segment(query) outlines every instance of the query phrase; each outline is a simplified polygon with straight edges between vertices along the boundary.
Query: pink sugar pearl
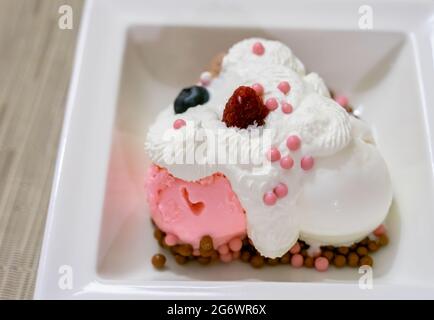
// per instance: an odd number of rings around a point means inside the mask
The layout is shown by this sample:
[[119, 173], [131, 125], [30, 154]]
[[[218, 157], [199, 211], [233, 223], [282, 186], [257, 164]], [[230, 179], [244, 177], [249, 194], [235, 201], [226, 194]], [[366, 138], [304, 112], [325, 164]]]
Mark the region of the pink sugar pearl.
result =
[[385, 234], [386, 233], [386, 229], [384, 225], [382, 224], [376, 228], [373, 233], [374, 233], [374, 235], [378, 237]]
[[218, 250], [219, 254], [224, 255], [229, 253], [229, 248], [225, 243], [223, 246], [222, 244], [219, 248], [218, 246]]
[[177, 244], [178, 240], [176, 236], [172, 234], [167, 234], [164, 239], [165, 243], [169, 246], [173, 246]]
[[230, 240], [229, 244], [229, 248], [234, 252], [240, 251], [242, 246], [242, 240], [239, 238], [235, 238], [231, 240]]
[[265, 105], [269, 110], [273, 111], [278, 108], [278, 103], [276, 99], [274, 98], [270, 98], [266, 100]]
[[299, 254], [296, 254], [292, 256], [291, 261], [291, 265], [296, 268], [299, 268], [303, 266], [304, 260], [303, 256]]
[[277, 200], [277, 196], [271, 191], [269, 191], [264, 194], [263, 200], [266, 205], [271, 206], [275, 204]]
[[314, 264], [317, 271], [322, 272], [327, 271], [329, 266], [329, 262], [328, 262], [327, 258], [323, 257], [318, 257], [317, 259], [316, 257]]
[[280, 151], [276, 148], [274, 147], [270, 149], [267, 154], [267, 159], [272, 162], [278, 161], [279, 160], [281, 156]]
[[225, 263], [228, 263], [232, 261], [233, 257], [231, 253], [226, 254], [220, 255], [220, 260]]
[[261, 42], [257, 42], [253, 44], [252, 48], [252, 52], [255, 54], [260, 56], [264, 54], [265, 50], [265, 49], [262, 43]]
[[200, 76], [200, 82], [203, 86], [207, 86], [211, 83], [212, 79], [212, 74], [210, 72], [206, 71], [207, 72], [203, 72]]
[[259, 96], [263, 95], [264, 91], [264, 89], [262, 85], [258, 83], [256, 83], [252, 85], [252, 87]]
[[301, 160], [301, 168], [306, 171], [312, 169], [314, 165], [314, 161], [313, 157], [309, 156], [304, 156]]
[[291, 255], [292, 254], [296, 254], [300, 252], [301, 250], [300, 244], [298, 242], [294, 244], [290, 250]]
[[283, 113], [288, 114], [292, 113], [293, 109], [293, 108], [291, 104], [286, 102], [282, 102], [281, 106], [282, 110]]
[[289, 150], [294, 151], [298, 150], [300, 148], [301, 142], [300, 138], [299, 137], [295, 135], [292, 135], [287, 138], [286, 144]]
[[186, 125], [186, 124], [185, 120], [181, 119], [178, 119], [174, 121], [173, 126], [174, 129], [179, 129], [184, 126]]
[[338, 95], [334, 97], [334, 99], [337, 103], [343, 107], [344, 107], [348, 106], [349, 102], [348, 98], [346, 96], [342, 95]]
[[288, 193], [288, 187], [283, 183], [279, 183], [273, 190], [274, 192], [278, 198], [282, 198], [286, 196]]
[[232, 256], [234, 260], [239, 258], [240, 256], [240, 251], [236, 251], [232, 253]]
[[290, 85], [287, 81], [283, 81], [279, 83], [278, 86], [277, 86], [280, 91], [286, 95], [290, 90]]
[[285, 156], [280, 159], [280, 165], [282, 169], [291, 169], [293, 167], [294, 163], [294, 161], [291, 156]]

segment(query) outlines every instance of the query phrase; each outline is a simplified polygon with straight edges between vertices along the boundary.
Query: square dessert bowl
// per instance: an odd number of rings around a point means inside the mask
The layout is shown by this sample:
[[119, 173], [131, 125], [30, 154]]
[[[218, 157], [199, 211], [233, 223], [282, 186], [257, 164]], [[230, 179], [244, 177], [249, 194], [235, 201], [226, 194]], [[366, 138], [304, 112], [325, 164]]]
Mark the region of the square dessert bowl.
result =
[[[434, 242], [434, 188], [433, 184], [434, 92], [427, 90], [434, 81], [432, 51], [434, 5], [428, 2], [403, 1], [399, 2], [375, 1], [370, 5], [373, 21], [372, 29], [359, 29], [359, 20], [363, 12], [360, 1], [307, 1], [299, 2], [277, 1], [208, 1], [185, 0], [180, 8], [172, 1], [145, 2], [134, 0], [88, 1], [84, 10], [75, 66], [66, 111], [35, 294], [35, 298], [60, 298], [214, 299], [389, 298], [434, 298], [434, 257], [429, 253]], [[364, 275], [356, 268], [330, 268], [326, 273], [305, 268], [297, 269], [282, 265], [255, 269], [240, 262], [213, 264], [205, 267], [195, 263], [179, 266], [170, 255], [165, 270], [156, 270], [150, 262], [152, 255], [162, 250], [153, 237], [153, 229], [144, 191], [145, 172], [151, 163], [144, 150], [145, 136], [157, 113], [172, 102], [181, 88], [195, 83], [215, 55], [225, 51], [235, 42], [252, 36], [278, 40], [289, 46], [310, 70], [319, 73], [331, 89], [347, 94], [357, 114], [372, 127], [378, 147], [388, 166], [392, 181], [394, 198], [386, 223], [391, 243], [375, 255], [371, 289], [358, 285]], [[64, 286], [67, 275], [71, 282]]]

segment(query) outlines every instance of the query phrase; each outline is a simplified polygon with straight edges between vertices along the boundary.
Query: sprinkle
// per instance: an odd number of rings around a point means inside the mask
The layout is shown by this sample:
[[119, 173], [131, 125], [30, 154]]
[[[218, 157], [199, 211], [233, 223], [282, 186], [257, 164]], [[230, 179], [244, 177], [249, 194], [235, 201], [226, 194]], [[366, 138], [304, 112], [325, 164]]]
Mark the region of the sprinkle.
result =
[[200, 82], [203, 86], [207, 86], [211, 83], [212, 79], [212, 74], [210, 72], [206, 71], [207, 72], [203, 72], [200, 76]]
[[324, 257], [319, 257], [315, 259], [315, 267], [317, 271], [322, 272], [327, 271], [327, 270], [329, 266], [329, 261]]
[[288, 187], [283, 183], [279, 183], [273, 190], [274, 192], [278, 198], [282, 198], [286, 196], [288, 193]]
[[231, 253], [226, 253], [228, 254], [220, 255], [220, 260], [225, 263], [228, 263], [232, 261], [232, 257], [233, 258]]
[[239, 238], [233, 238], [229, 243], [229, 248], [234, 252], [240, 251], [242, 246], [242, 240]]
[[348, 105], [349, 101], [347, 97], [343, 95], [336, 95], [334, 98], [334, 99], [337, 103], [343, 107], [349, 106]]
[[181, 119], [176, 119], [178, 120], [175, 120], [173, 124], [173, 128], [177, 130], [186, 125], [186, 124], [185, 120]]
[[270, 149], [267, 154], [267, 159], [272, 162], [278, 161], [281, 157], [280, 151], [276, 148], [274, 147]]
[[290, 90], [290, 85], [287, 81], [283, 81], [279, 83], [277, 87], [280, 91], [286, 95]]
[[275, 204], [277, 200], [277, 196], [271, 191], [269, 191], [264, 194], [263, 200], [265, 204], [270, 206]]
[[271, 98], [267, 99], [265, 104], [268, 109], [272, 111], [276, 109], [278, 107], [278, 103], [276, 99], [274, 98]]
[[165, 243], [169, 246], [173, 246], [177, 244], [178, 240], [176, 236], [172, 234], [167, 234], [164, 239]]
[[280, 165], [282, 169], [291, 169], [293, 167], [294, 163], [294, 161], [291, 156], [284, 156], [286, 157], [282, 157], [280, 161]]
[[265, 50], [265, 49], [261, 42], [256, 42], [255, 44], [254, 42], [252, 49], [253, 53], [260, 56], [264, 54]]
[[255, 91], [258, 94], [256, 95], [262, 96], [264, 92], [264, 89], [262, 85], [258, 83], [256, 83], [252, 85], [252, 87]]
[[288, 136], [286, 144], [289, 150], [294, 151], [298, 150], [300, 147], [301, 141], [299, 137], [295, 135]]
[[301, 247], [299, 243], [297, 241], [292, 247], [290, 250], [291, 255], [292, 254], [296, 254], [300, 252], [301, 251]]
[[301, 160], [301, 168], [306, 171], [312, 169], [312, 168], [314, 165], [314, 161], [313, 157], [309, 156], [304, 156]]
[[220, 255], [224, 255], [229, 253], [229, 247], [225, 244], [221, 245], [219, 248], [218, 246], [218, 251]]
[[288, 114], [292, 113], [293, 109], [292, 105], [291, 104], [286, 102], [282, 102], [281, 106], [283, 113]]
[[299, 268], [303, 266], [304, 260], [303, 256], [299, 254], [296, 254], [292, 256], [291, 261], [291, 265], [296, 268]]
[[385, 234], [386, 233], [386, 229], [384, 225], [382, 224], [376, 228], [373, 233], [374, 233], [374, 235], [378, 237]]

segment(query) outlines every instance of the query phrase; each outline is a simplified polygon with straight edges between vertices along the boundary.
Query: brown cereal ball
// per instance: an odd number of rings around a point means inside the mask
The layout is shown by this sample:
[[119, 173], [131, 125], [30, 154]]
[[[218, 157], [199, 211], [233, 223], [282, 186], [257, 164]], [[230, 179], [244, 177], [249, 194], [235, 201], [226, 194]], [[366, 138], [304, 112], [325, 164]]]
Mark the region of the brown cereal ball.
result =
[[369, 241], [369, 238], [368, 237], [364, 238], [362, 241], [361, 240], [359, 244], [362, 245], [367, 245]]
[[356, 251], [358, 255], [362, 257], [362, 256], [366, 256], [368, 254], [368, 250], [367, 248], [363, 246], [359, 246]]
[[211, 261], [217, 261], [219, 259], [219, 255], [217, 251], [213, 250], [210, 257], [211, 259]]
[[356, 253], [352, 252], [350, 253], [349, 253], [348, 257], [348, 261], [347, 261], [349, 266], [352, 267], [357, 267], [359, 262], [359, 257]]
[[213, 250], [214, 249], [213, 245], [213, 241], [211, 237], [208, 235], [204, 236], [203, 236], [200, 242], [200, 248], [199, 248], [202, 255], [202, 252], [209, 252]]
[[187, 263], [188, 259], [185, 257], [181, 255], [177, 254], [175, 256], [175, 260], [178, 264], [183, 265]]
[[250, 256], [251, 256], [249, 252], [247, 251], [242, 251], [240, 257], [241, 261], [245, 262], [249, 262], [250, 260]]
[[333, 251], [327, 250], [322, 253], [322, 254], [329, 262], [329, 263], [333, 260], [334, 256], [334, 255]]
[[376, 252], [378, 249], [378, 244], [374, 241], [370, 241], [368, 244], [368, 250], [371, 252]]
[[333, 263], [337, 268], [341, 268], [341, 267], [345, 266], [346, 262], [346, 257], [342, 255], [336, 255], [333, 261]]
[[364, 265], [373, 266], [373, 260], [371, 256], [367, 255], [366, 255], [362, 257], [359, 262], [359, 265], [362, 266]]
[[154, 238], [158, 241], [162, 240], [164, 238], [164, 234], [163, 233], [160, 229], [156, 228], [154, 231]]
[[155, 254], [152, 258], [152, 263], [155, 268], [160, 269], [164, 268], [166, 261], [166, 257], [162, 254]]
[[197, 259], [198, 263], [200, 263], [202, 265], [208, 265], [211, 261], [211, 257], [208, 258], [204, 257], [198, 257]]
[[385, 246], [389, 243], [389, 239], [387, 235], [385, 234], [384, 234], [380, 236], [378, 242], [380, 246]]
[[280, 263], [285, 264], [289, 264], [291, 259], [290, 254], [288, 253], [284, 254], [280, 259]]
[[349, 251], [350, 251], [348, 247], [344, 246], [342, 246], [337, 249], [338, 253], [345, 256], [348, 255]]
[[273, 266], [275, 266], [279, 264], [279, 259], [277, 258], [267, 258], [267, 260], [266, 260], [268, 265]]
[[307, 256], [306, 258], [305, 256], [304, 262], [304, 266], [308, 268], [313, 268], [314, 266], [314, 258], [309, 256]]
[[308, 256], [307, 249], [304, 249], [300, 251], [300, 254], [305, 258]]
[[189, 244], [181, 244], [183, 245], [179, 245], [175, 246], [175, 249], [174, 249], [176, 253], [185, 257], [188, 257], [192, 255], [193, 251], [193, 247]]
[[256, 255], [252, 257], [250, 261], [251, 265], [255, 268], [259, 268], [263, 267], [263, 266], [265, 262], [263, 257], [259, 255]]

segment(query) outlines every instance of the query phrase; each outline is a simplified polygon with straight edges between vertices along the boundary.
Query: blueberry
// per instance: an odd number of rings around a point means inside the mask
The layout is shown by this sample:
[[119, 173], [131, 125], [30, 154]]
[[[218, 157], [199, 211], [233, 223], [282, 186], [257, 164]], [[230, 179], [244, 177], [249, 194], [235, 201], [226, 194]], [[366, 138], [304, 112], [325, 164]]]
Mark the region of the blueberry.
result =
[[209, 99], [209, 94], [207, 89], [201, 86], [193, 86], [188, 88], [184, 88], [179, 94], [175, 100], [174, 105], [174, 109], [176, 114], [183, 113], [189, 108], [206, 103]]

